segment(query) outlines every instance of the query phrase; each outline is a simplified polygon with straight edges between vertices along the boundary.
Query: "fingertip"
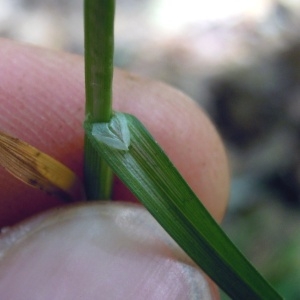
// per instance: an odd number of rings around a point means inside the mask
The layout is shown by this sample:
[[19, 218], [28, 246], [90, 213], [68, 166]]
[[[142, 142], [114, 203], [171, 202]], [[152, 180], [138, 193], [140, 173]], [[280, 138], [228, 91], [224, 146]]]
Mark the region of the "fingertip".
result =
[[[0, 54], [2, 58], [0, 64], [1, 91], [0, 95], [1, 107], [3, 112], [0, 117], [0, 125], [2, 130], [23, 140], [62, 162], [78, 174], [82, 179], [83, 151], [83, 134], [82, 124], [84, 117], [84, 77], [83, 58], [74, 55], [46, 50], [19, 44], [9, 41], [1, 40]], [[168, 155], [198, 196], [216, 219], [220, 221], [224, 214], [228, 198], [229, 182], [229, 174], [226, 154], [220, 138], [213, 125], [196, 103], [180, 92], [164, 84], [150, 80], [137, 77], [116, 69], [114, 76], [114, 109], [136, 115], [146, 126]], [[17, 182], [1, 169], [0, 178], [2, 184], [0, 191], [1, 207], [0, 216], [5, 216], [5, 221], [11, 223], [50, 207], [57, 205], [57, 201]], [[133, 199], [132, 195], [121, 184], [114, 196], [119, 198]]]
[[0, 294], [6, 299], [98, 299], [100, 294], [100, 299], [214, 299], [210, 284], [199, 268], [191, 261], [145, 209], [137, 205], [110, 203], [70, 206], [65, 209], [55, 210], [23, 223], [5, 233], [0, 240]]

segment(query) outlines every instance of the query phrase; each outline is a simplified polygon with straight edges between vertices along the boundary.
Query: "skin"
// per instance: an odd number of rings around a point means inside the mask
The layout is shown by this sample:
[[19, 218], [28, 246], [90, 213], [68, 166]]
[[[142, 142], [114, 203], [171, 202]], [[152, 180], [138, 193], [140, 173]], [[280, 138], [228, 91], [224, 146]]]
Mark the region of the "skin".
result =
[[[82, 178], [83, 136], [82, 124], [84, 117], [84, 67], [82, 57], [60, 52], [56, 52], [20, 44], [5, 40], [0, 40], [0, 101], [1, 105], [0, 126], [1, 130], [25, 141], [62, 162], [74, 171]], [[229, 174], [226, 154], [221, 139], [209, 119], [196, 103], [180, 92], [164, 84], [135, 76], [120, 70], [115, 70], [113, 91], [114, 97], [113, 105], [115, 110], [133, 114], [141, 120], [165, 151], [194, 191], [217, 221], [221, 221], [226, 208], [229, 188]], [[45, 220], [51, 225], [44, 226], [42, 222], [29, 221], [29, 232], [39, 232], [41, 225], [44, 231], [43, 237], [37, 240], [35, 234], [26, 234], [22, 241], [22, 247], [11, 244], [0, 262], [0, 295], [5, 290], [3, 275], [12, 270], [17, 257], [22, 270], [22, 261], [36, 261], [27, 251], [34, 244], [37, 249], [51, 248], [56, 249], [55, 243], [44, 245], [50, 240], [56, 241], [59, 230], [53, 230], [53, 224], [47, 221], [58, 217], [55, 213], [47, 214], [40, 218], [39, 214], [51, 208], [63, 205], [59, 199], [46, 195], [23, 184], [11, 176], [4, 170], [0, 168], [0, 227], [13, 225], [31, 216]], [[131, 193], [116, 179], [114, 185], [113, 200], [136, 201]], [[75, 213], [65, 209], [60, 217], [65, 218], [69, 221], [77, 218], [78, 208]], [[108, 224], [115, 224], [116, 218], [112, 217]], [[75, 245], [83, 243], [79, 238], [74, 241]], [[66, 230], [74, 230], [75, 226], [68, 226]], [[12, 253], [16, 256], [13, 260], [7, 253]], [[64, 224], [55, 226], [62, 231]], [[76, 285], [71, 285], [71, 289], [76, 289]], [[153, 253], [160, 254], [157, 248]], [[63, 260], [64, 252], [59, 254]], [[155, 243], [149, 248], [155, 249]], [[39, 268], [36, 272], [44, 273]], [[21, 281], [25, 278], [16, 278]], [[18, 256], [22, 252], [24, 256]], [[165, 294], [163, 299], [167, 299]]]

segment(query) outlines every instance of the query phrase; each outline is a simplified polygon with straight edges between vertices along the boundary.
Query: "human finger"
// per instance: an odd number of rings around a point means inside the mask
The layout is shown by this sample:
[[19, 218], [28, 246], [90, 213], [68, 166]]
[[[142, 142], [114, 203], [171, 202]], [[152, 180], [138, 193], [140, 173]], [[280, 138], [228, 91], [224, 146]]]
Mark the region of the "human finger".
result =
[[204, 300], [217, 299], [217, 293], [198, 267], [189, 259], [146, 210], [140, 206], [110, 202], [101, 204], [97, 203], [58, 209], [43, 214], [6, 231], [0, 239], [0, 293], [2, 298], [11, 300], [24, 299], [62, 299], [66, 300], [87, 299], [153, 299], [157, 300], [178, 299], [195, 299]]
[[[67, 165], [82, 178], [83, 136], [82, 124], [84, 117], [84, 78], [83, 61], [81, 57], [19, 44], [5, 40], [0, 41], [0, 54], [2, 58], [0, 62], [0, 98], [2, 113], [0, 117], [1, 130], [24, 140]], [[226, 155], [219, 136], [210, 121], [196, 104], [180, 92], [161, 83], [139, 78], [122, 71], [116, 70], [114, 80], [114, 109], [134, 114], [142, 121], [160, 144], [195, 192], [217, 220], [221, 219], [225, 210], [228, 193], [229, 180]], [[1, 224], [11, 224], [28, 216], [59, 204], [58, 200], [43, 194], [24, 185], [0, 170], [0, 216]], [[134, 198], [117, 180], [114, 191], [114, 198], [128, 200]]]

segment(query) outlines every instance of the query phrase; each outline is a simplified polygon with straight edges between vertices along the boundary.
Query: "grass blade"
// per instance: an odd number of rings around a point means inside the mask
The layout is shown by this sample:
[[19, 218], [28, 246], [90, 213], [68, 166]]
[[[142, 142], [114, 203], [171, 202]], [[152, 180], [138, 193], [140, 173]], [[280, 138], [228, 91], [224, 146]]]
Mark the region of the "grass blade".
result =
[[[230, 296], [234, 299], [266, 299], [275, 300], [281, 298], [242, 255], [210, 215], [167, 157], [142, 124], [134, 117], [127, 114], [115, 113], [109, 124], [105, 123], [95, 124], [85, 122], [86, 135], [91, 143], [112, 168], [116, 174], [125, 183], [163, 227], [196, 263]], [[107, 141], [103, 136], [121, 140], [125, 143], [127, 147], [120, 147], [113, 143]], [[120, 126], [128, 127], [121, 132]]]

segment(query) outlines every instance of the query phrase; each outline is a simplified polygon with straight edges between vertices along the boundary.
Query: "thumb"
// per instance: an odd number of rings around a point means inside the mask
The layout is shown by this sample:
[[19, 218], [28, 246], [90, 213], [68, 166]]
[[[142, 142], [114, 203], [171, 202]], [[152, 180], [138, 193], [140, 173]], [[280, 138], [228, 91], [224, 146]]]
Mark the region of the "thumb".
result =
[[4, 232], [0, 240], [0, 293], [4, 299], [21, 299], [25, 300], [46, 299], [74, 299], [164, 299], [216, 299], [216, 294], [212, 291], [211, 286], [199, 269], [183, 252], [144, 208], [137, 205], [109, 203], [99, 204], [93, 204], [57, 209], [32, 219]]

